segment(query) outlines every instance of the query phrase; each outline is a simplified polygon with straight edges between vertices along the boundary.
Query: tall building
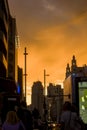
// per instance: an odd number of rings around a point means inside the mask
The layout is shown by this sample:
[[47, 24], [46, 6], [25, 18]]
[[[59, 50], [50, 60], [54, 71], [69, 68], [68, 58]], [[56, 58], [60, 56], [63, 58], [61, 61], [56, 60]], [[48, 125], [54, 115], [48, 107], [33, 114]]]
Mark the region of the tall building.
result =
[[43, 116], [43, 97], [44, 99], [43, 92], [43, 86], [41, 82], [39, 81], [36, 82], [35, 81], [32, 87], [32, 94], [31, 98], [32, 108], [34, 109], [35, 108], [39, 110], [41, 117]]
[[17, 81], [17, 59], [18, 61], [17, 57], [18, 57], [17, 51], [17, 47], [16, 45], [18, 40], [16, 40], [17, 36], [16, 20], [17, 19], [13, 18], [12, 17], [10, 14], [8, 2], [7, 0], [0, 0], [0, 77], [6, 78], [7, 77], [16, 81]]
[[[7, 82], [11, 82], [12, 79], [12, 85], [13, 83], [15, 87], [17, 82], [18, 77], [17, 72], [17, 59], [18, 61], [17, 56], [18, 58], [17, 52], [17, 48], [16, 43], [18, 46], [17, 40], [18, 42], [17, 37], [17, 32], [16, 23], [16, 19], [11, 17], [10, 12], [8, 2], [7, 0], [0, 0], [0, 81], [3, 80]], [[6, 87], [6, 84], [2, 82], [0, 82], [1, 83], [0, 86], [2, 86], [2, 88]], [[14, 91], [16, 91], [15, 89]], [[3, 78], [5, 79], [2, 79]], [[11, 85], [10, 86], [11, 88]], [[3, 90], [4, 92], [4, 89]]]
[[17, 36], [19, 34], [17, 34], [16, 19], [11, 17], [11, 14], [9, 17], [9, 22], [8, 37], [8, 78], [15, 80], [17, 83], [18, 76], [17, 78], [18, 74], [17, 76], [17, 71], [18, 57], [18, 46], [16, 45], [18, 45], [17, 41], [18, 43]]
[[8, 71], [8, 33], [9, 23], [8, 25], [9, 21], [9, 9], [7, 0], [0, 0], [0, 77], [7, 77], [8, 73], [7, 69]]
[[48, 104], [47, 102], [48, 106], [48, 121], [50, 119], [55, 121], [59, 121], [59, 119], [62, 107], [63, 103], [63, 88], [62, 90], [61, 85], [55, 85], [51, 83], [50, 83], [48, 87], [47, 88], [47, 94], [48, 92], [47, 99]]
[[73, 56], [72, 60], [71, 64], [72, 62], [70, 73], [70, 75], [67, 70], [66, 75], [64, 82], [64, 86], [63, 84], [64, 88], [64, 96], [65, 94], [64, 99], [64, 101], [69, 101], [75, 105], [76, 105], [76, 106], [78, 110], [78, 112], [80, 116], [86, 124], [87, 122], [87, 104], [86, 106], [87, 102], [87, 65], [81, 66], [83, 67], [78, 67], [76, 61], [75, 56]]
[[86, 79], [87, 75], [87, 67], [86, 63], [85, 65], [81, 67], [77, 66], [77, 62], [75, 56], [73, 56], [71, 62], [71, 67], [68, 66], [70, 65], [67, 65], [66, 70], [66, 74], [64, 82], [63, 81], [64, 85], [63, 84], [64, 88], [64, 95], [67, 95], [65, 96], [64, 97], [64, 101], [69, 100], [71, 102], [76, 104], [76, 100], [75, 96], [78, 95], [76, 93], [76, 89], [75, 91], [76, 87], [75, 89], [77, 79], [82, 78], [83, 78], [83, 81], [85, 77]]
[[17, 92], [17, 83], [16, 85], [17, 79], [17, 58], [16, 43], [16, 39], [15, 39], [17, 35], [16, 22], [15, 18], [12, 18], [11, 14], [10, 16], [10, 12], [8, 2], [7, 0], [0, 0], [0, 114], [1, 112], [1, 111], [5, 110], [4, 114], [6, 114], [7, 111], [14, 109], [15, 104], [16, 105], [19, 105], [20, 101], [20, 97], [18, 93]]

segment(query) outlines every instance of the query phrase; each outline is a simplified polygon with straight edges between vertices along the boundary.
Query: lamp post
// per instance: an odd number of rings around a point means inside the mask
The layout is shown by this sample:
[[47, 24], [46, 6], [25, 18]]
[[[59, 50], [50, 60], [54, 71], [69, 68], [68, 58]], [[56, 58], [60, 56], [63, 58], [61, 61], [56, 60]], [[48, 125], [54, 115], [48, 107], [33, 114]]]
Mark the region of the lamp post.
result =
[[46, 76], [49, 76], [49, 74], [46, 74], [46, 70], [44, 68], [44, 106], [43, 104], [44, 108], [44, 119], [46, 122]]
[[25, 75], [24, 73], [25, 79], [25, 102], [26, 100], [26, 79], [27, 75], [26, 70], [26, 55], [28, 55], [28, 53], [26, 51], [26, 46], [25, 49], [25, 53], [24, 51], [25, 61]]

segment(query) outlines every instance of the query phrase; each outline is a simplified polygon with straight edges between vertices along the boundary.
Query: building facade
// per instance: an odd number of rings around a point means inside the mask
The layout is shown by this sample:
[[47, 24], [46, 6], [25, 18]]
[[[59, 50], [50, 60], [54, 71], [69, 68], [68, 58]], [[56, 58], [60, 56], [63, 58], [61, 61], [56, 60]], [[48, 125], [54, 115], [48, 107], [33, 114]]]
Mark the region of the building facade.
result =
[[13, 18], [12, 17], [10, 14], [8, 2], [7, 0], [0, 0], [0, 77], [12, 79], [16, 81], [17, 81], [17, 64], [18, 58], [17, 60], [18, 55], [17, 48], [16, 44], [18, 44], [17, 41], [19, 40], [16, 40], [17, 36], [16, 20], [17, 19]]
[[36, 82], [35, 81], [32, 87], [32, 96], [31, 97], [32, 109], [36, 108], [37, 109], [38, 109], [41, 116], [42, 118], [43, 116], [43, 98], [44, 100], [43, 91], [43, 86], [41, 82], [39, 81]]
[[9, 21], [9, 9], [7, 0], [0, 0], [0, 77], [7, 77], [8, 73], [7, 69], [8, 71], [8, 35]]
[[76, 61], [75, 56], [73, 56], [72, 61], [71, 70], [68, 64], [66, 71], [66, 76], [64, 82], [64, 96], [65, 94], [64, 99], [64, 103], [65, 101], [69, 101], [73, 104], [76, 105], [79, 114], [85, 123], [87, 123], [87, 104], [86, 106], [87, 102], [87, 66], [85, 65], [81, 67], [78, 67]]
[[17, 75], [18, 77], [17, 72], [18, 58], [18, 46], [16, 45], [18, 45], [17, 41], [18, 43], [17, 36], [19, 34], [17, 34], [16, 19], [11, 17], [11, 14], [9, 17], [9, 22], [8, 37], [8, 78], [15, 80], [17, 84], [17, 79], [18, 79]]
[[16, 39], [17, 33], [16, 23], [16, 19], [11, 17], [10, 12], [8, 2], [7, 0], [0, 0], [0, 112], [4, 110], [1, 109], [4, 109], [5, 111], [5, 112], [9, 110], [13, 110], [11, 109], [15, 107], [14, 106], [19, 104], [20, 100], [20, 97], [18, 93], [17, 92], [17, 83], [16, 85], [18, 77], [17, 76], [17, 54], [16, 43], [17, 43], [15, 39]]
[[58, 122], [59, 120], [62, 107], [63, 103], [63, 88], [62, 90], [61, 85], [55, 85], [51, 83], [50, 83], [48, 87], [47, 88], [47, 93], [48, 93], [47, 97], [48, 111], [48, 121], [50, 119]]

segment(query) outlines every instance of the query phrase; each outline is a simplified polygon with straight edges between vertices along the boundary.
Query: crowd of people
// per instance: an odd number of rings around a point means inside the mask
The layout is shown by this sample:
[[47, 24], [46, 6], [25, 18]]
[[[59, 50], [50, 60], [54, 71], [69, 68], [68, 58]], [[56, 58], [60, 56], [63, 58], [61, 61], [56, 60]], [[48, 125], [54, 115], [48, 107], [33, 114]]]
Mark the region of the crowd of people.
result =
[[[41, 119], [39, 112], [35, 107], [32, 111], [32, 112], [28, 109], [27, 108], [26, 102], [22, 101], [20, 104], [20, 106], [16, 106], [15, 105], [14, 110], [12, 110], [8, 111], [4, 120], [1, 127], [1, 130], [35, 130], [33, 129], [43, 130], [44, 123]], [[79, 116], [78, 110], [77, 109], [74, 105], [69, 102], [65, 102], [63, 106], [62, 111], [60, 117], [59, 124], [60, 122], [60, 130], [86, 130], [87, 128], [86, 128], [84, 123], [80, 117]]]
[[35, 129], [42, 130], [42, 127], [43, 121], [42, 121], [38, 110], [35, 108], [31, 111], [28, 109], [25, 101], [22, 101], [20, 104], [20, 106], [14, 106], [14, 109], [10, 110], [5, 114], [7, 115], [4, 115], [4, 120], [2, 121], [1, 130], [31, 130]]

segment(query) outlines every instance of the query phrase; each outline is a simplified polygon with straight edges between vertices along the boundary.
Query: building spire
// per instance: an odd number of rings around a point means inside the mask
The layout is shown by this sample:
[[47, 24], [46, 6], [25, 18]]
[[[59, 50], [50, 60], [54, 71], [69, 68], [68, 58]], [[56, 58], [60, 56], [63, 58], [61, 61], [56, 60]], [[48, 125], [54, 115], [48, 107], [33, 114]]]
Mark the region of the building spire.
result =
[[70, 67], [69, 68], [69, 63], [67, 63], [66, 72], [66, 78], [71, 74]]
[[76, 72], [77, 65], [75, 57], [75, 55], [73, 55], [71, 63], [72, 65], [71, 66], [71, 70], [72, 72]]

